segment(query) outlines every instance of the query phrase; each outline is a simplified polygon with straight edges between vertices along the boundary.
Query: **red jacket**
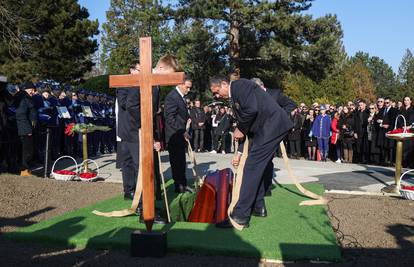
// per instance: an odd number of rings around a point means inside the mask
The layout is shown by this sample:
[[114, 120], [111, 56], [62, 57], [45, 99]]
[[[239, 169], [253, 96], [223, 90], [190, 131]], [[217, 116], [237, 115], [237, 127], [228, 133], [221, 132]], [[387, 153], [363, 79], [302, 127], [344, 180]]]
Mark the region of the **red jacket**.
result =
[[339, 120], [335, 118], [333, 118], [331, 124], [332, 133], [331, 140], [331, 144], [336, 144], [338, 140], [339, 136], [339, 132], [338, 123]]

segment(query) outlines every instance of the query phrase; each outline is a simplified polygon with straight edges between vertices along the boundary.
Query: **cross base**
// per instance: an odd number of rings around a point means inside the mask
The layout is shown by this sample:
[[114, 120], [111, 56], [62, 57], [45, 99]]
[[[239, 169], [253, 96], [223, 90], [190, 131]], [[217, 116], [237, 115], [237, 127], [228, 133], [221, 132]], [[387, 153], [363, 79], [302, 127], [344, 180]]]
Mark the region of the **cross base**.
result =
[[131, 233], [131, 243], [130, 247], [131, 251], [131, 257], [164, 257], [167, 252], [167, 232], [149, 232], [137, 230]]

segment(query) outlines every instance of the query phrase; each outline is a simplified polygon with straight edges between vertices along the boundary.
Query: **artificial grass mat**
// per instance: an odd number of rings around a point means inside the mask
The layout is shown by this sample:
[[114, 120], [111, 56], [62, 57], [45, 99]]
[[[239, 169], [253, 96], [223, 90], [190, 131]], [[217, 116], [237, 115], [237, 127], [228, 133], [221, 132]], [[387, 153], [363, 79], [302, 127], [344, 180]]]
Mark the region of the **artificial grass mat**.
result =
[[[323, 206], [301, 206], [297, 205], [306, 198], [299, 194], [295, 187], [290, 185], [285, 185], [274, 188], [272, 197], [265, 198], [268, 211], [268, 218], [260, 218], [252, 217], [250, 227], [240, 232], [233, 229], [219, 229], [212, 225], [201, 223], [175, 222], [165, 226], [154, 225], [154, 230], [168, 230], [168, 251], [180, 253], [209, 254], [249, 257], [288, 261], [305, 260], [333, 261], [341, 261], [341, 256], [332, 227]], [[136, 216], [120, 218], [109, 218], [97, 216], [91, 213], [92, 210], [109, 211], [123, 209], [129, 207], [130, 202], [126, 201], [120, 196], [46, 220], [30, 226], [22, 228], [16, 232], [5, 234], [6, 237], [16, 240], [41, 242], [51, 245], [61, 245], [68, 247], [107, 249], [129, 249], [131, 231], [139, 229], [146, 229], [144, 225], [139, 223]], [[316, 184], [306, 184], [305, 187], [319, 194], [323, 193], [323, 186]]]

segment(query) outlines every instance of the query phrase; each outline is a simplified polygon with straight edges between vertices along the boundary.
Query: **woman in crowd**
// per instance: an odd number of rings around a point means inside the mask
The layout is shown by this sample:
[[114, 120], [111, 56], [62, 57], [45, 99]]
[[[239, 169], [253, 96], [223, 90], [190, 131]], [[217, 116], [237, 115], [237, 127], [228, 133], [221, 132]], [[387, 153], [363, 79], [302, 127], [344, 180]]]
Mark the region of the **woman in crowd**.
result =
[[312, 133], [312, 129], [313, 123], [315, 119], [315, 114], [313, 109], [310, 109], [307, 115], [306, 116], [303, 126], [304, 138], [305, 142], [305, 146], [307, 150], [308, 154], [308, 160], [316, 160], [316, 150], [317, 142], [316, 138], [313, 137]]
[[336, 163], [341, 163], [341, 142], [339, 141], [340, 139], [340, 131], [339, 122], [340, 116], [339, 112], [335, 112], [337, 113], [334, 113], [333, 118], [331, 124], [332, 135], [331, 138], [331, 144], [334, 149], [334, 150], [336, 153]]
[[378, 145], [377, 144], [378, 137], [379, 133], [379, 126], [377, 122], [378, 115], [378, 111], [375, 104], [371, 104], [369, 107], [369, 113], [367, 129], [368, 151], [369, 157], [370, 155], [369, 162], [370, 163], [379, 164], [380, 158], [380, 150]]
[[321, 161], [327, 162], [326, 161], [329, 151], [329, 143], [331, 124], [331, 119], [329, 115], [327, 115], [325, 106], [321, 105], [320, 108], [320, 115], [317, 116], [314, 123], [313, 124], [312, 131], [313, 135], [317, 138], [319, 151], [321, 156]]
[[[401, 109], [400, 110], [399, 114], [404, 116], [406, 120], [406, 126], [407, 130], [412, 128], [412, 124], [414, 123], [414, 110], [412, 104], [412, 98], [408, 96], [405, 96], [403, 100], [403, 105]], [[414, 166], [414, 147], [413, 149], [414, 142], [411, 140], [405, 140], [404, 143], [403, 167], [408, 167], [413, 168]], [[399, 118], [398, 124], [398, 128], [400, 128], [404, 127], [403, 120]]]
[[340, 119], [341, 138], [342, 142], [344, 158], [344, 162], [347, 163], [352, 163], [353, 157], [353, 145], [355, 140], [354, 137], [354, 121], [353, 114], [347, 106], [344, 106], [343, 111], [343, 113]]

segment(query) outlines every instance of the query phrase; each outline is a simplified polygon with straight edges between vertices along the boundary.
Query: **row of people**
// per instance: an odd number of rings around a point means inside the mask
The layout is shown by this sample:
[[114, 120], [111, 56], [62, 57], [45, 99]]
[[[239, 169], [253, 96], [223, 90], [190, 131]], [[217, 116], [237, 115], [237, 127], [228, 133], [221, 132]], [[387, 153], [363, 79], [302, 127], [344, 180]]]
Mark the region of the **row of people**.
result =
[[82, 139], [80, 135], [68, 136], [64, 134], [66, 126], [71, 123], [91, 123], [96, 125], [107, 126], [114, 129], [108, 132], [96, 132], [88, 134], [88, 155], [95, 156], [99, 153], [112, 153], [115, 147], [115, 121], [114, 98], [106, 95], [90, 92], [83, 89], [76, 91], [69, 87], [62, 88], [56, 85], [38, 84], [27, 82], [18, 86], [12, 85], [3, 86], [1, 93], [1, 100], [3, 104], [1, 112], [4, 119], [1, 123], [1, 170], [16, 173], [20, 168], [21, 175], [28, 176], [32, 165], [43, 164], [45, 159], [47, 133], [49, 133], [49, 148], [50, 158], [54, 160], [63, 155], [69, 155], [77, 157], [82, 155]]

